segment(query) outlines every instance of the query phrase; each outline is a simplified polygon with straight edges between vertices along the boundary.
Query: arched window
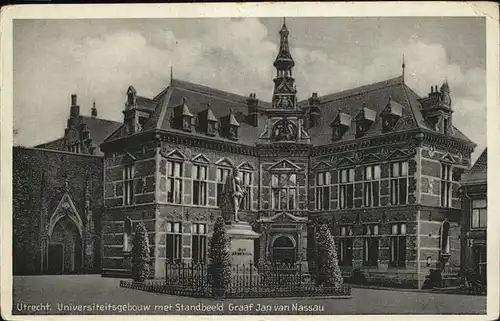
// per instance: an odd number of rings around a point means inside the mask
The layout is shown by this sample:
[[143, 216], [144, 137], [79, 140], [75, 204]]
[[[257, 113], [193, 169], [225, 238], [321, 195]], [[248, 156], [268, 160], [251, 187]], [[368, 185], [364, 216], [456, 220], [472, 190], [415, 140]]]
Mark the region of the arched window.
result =
[[441, 253], [444, 254], [449, 254], [450, 252], [449, 236], [450, 224], [448, 220], [445, 220], [442, 224], [441, 230], [440, 241], [440, 245]]
[[124, 246], [124, 252], [129, 252], [132, 250], [133, 230], [133, 225], [132, 220], [128, 217], [127, 217], [124, 222], [124, 240], [123, 238]]

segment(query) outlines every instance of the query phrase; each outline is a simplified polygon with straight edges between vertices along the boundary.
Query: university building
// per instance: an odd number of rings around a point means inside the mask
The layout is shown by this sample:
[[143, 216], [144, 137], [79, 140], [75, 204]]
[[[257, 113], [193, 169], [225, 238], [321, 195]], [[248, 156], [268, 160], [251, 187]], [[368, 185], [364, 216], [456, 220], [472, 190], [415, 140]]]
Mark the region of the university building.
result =
[[[40, 147], [60, 150], [73, 157], [90, 157], [102, 161], [102, 203], [99, 216], [100, 265], [102, 276], [129, 276], [130, 254], [135, 223], [143, 221], [148, 229], [154, 277], [164, 278], [166, 261], [197, 262], [206, 261], [208, 242], [215, 218], [221, 214], [219, 207], [225, 177], [237, 167], [247, 192], [241, 204], [241, 218], [249, 222], [261, 236], [255, 243], [256, 265], [267, 261], [297, 263], [312, 271], [315, 265], [314, 222], [328, 223], [336, 240], [339, 260], [343, 272], [347, 277], [355, 269], [361, 269], [370, 282], [386, 282], [412, 287], [421, 287], [430, 269], [440, 267], [452, 271], [460, 270], [463, 242], [460, 236], [463, 220], [459, 190], [462, 173], [469, 168], [475, 145], [453, 125], [452, 95], [447, 81], [439, 87], [432, 84], [428, 97], [420, 97], [404, 83], [404, 75], [369, 85], [323, 96], [313, 93], [305, 101], [298, 101], [293, 75], [294, 61], [290, 52], [287, 26], [282, 24], [279, 52], [274, 62], [273, 96], [270, 102], [259, 100], [254, 93], [243, 96], [173, 78], [168, 87], [153, 97], [142, 97], [131, 85], [127, 91], [122, 123], [102, 122], [103, 129], [83, 123], [75, 100], [72, 104], [70, 120], [63, 138]], [[82, 195], [74, 192], [71, 197], [78, 198]]]

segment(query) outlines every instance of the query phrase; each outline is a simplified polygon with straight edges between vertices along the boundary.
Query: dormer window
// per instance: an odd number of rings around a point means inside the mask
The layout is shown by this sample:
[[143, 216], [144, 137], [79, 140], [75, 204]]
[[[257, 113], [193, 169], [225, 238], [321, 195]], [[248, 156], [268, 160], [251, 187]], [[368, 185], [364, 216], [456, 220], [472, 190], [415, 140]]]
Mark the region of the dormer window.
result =
[[216, 122], [208, 121], [207, 124], [207, 129], [206, 134], [211, 136], [215, 136], [216, 132]]
[[218, 120], [213, 113], [210, 103], [209, 102], [207, 109], [203, 111], [198, 114], [198, 125], [199, 131], [204, 132], [209, 136], [215, 136], [216, 134], [216, 125], [218, 121]]
[[389, 99], [388, 103], [381, 116], [382, 118], [382, 131], [385, 132], [391, 131], [402, 116], [403, 106], [397, 102], [393, 101], [390, 96]]
[[187, 99], [188, 98], [184, 97], [181, 105], [178, 106], [174, 108], [174, 120], [176, 124], [176, 127], [181, 129], [185, 131], [191, 131], [192, 129], [192, 120], [194, 116], [193, 115], [189, 109], [187, 105]]
[[335, 118], [331, 125], [332, 127], [332, 140], [335, 141], [340, 140], [345, 133], [349, 128], [351, 125], [352, 118], [350, 115], [343, 113], [339, 113]]
[[231, 110], [229, 115], [225, 117], [222, 118], [221, 121], [222, 132], [226, 137], [230, 139], [237, 140], [238, 138], [238, 133], [240, 125], [235, 116], [232, 110]]
[[373, 110], [369, 108], [367, 108], [365, 103], [363, 103], [363, 107], [356, 117], [356, 137], [359, 137], [365, 135], [368, 130], [370, 129], [376, 118], [376, 111]]

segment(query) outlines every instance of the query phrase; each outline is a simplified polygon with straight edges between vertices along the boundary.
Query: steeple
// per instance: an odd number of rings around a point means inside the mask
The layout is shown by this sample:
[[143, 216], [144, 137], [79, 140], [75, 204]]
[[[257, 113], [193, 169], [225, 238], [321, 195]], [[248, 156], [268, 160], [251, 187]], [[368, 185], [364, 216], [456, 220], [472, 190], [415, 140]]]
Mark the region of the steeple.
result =
[[274, 65], [278, 70], [290, 70], [295, 64], [290, 52], [289, 44], [288, 40], [289, 32], [286, 26], [285, 18], [284, 18], [282, 27], [279, 32], [280, 36], [280, 45], [279, 52], [275, 60]]
[[286, 26], [285, 20], [284, 18], [282, 27], [279, 32], [280, 36], [280, 45], [278, 54], [274, 62], [274, 66], [277, 70], [277, 74], [274, 80], [273, 103], [272, 101], [273, 108], [282, 109], [296, 109], [296, 89], [294, 83], [294, 79], [292, 76], [292, 68], [294, 67], [295, 63], [291, 55], [288, 40], [289, 32]]

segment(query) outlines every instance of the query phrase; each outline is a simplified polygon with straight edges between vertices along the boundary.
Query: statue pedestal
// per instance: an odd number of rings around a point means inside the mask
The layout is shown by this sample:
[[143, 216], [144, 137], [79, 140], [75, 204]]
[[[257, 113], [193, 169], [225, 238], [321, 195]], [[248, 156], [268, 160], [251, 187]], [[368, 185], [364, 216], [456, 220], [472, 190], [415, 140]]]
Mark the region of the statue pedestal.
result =
[[254, 244], [254, 240], [260, 237], [260, 234], [253, 231], [249, 223], [245, 222], [234, 222], [226, 226], [226, 232], [230, 240], [230, 246], [229, 250], [231, 259], [232, 273], [232, 281], [235, 285], [244, 284], [258, 284], [259, 275], [257, 270], [254, 265], [254, 255], [255, 251]]

